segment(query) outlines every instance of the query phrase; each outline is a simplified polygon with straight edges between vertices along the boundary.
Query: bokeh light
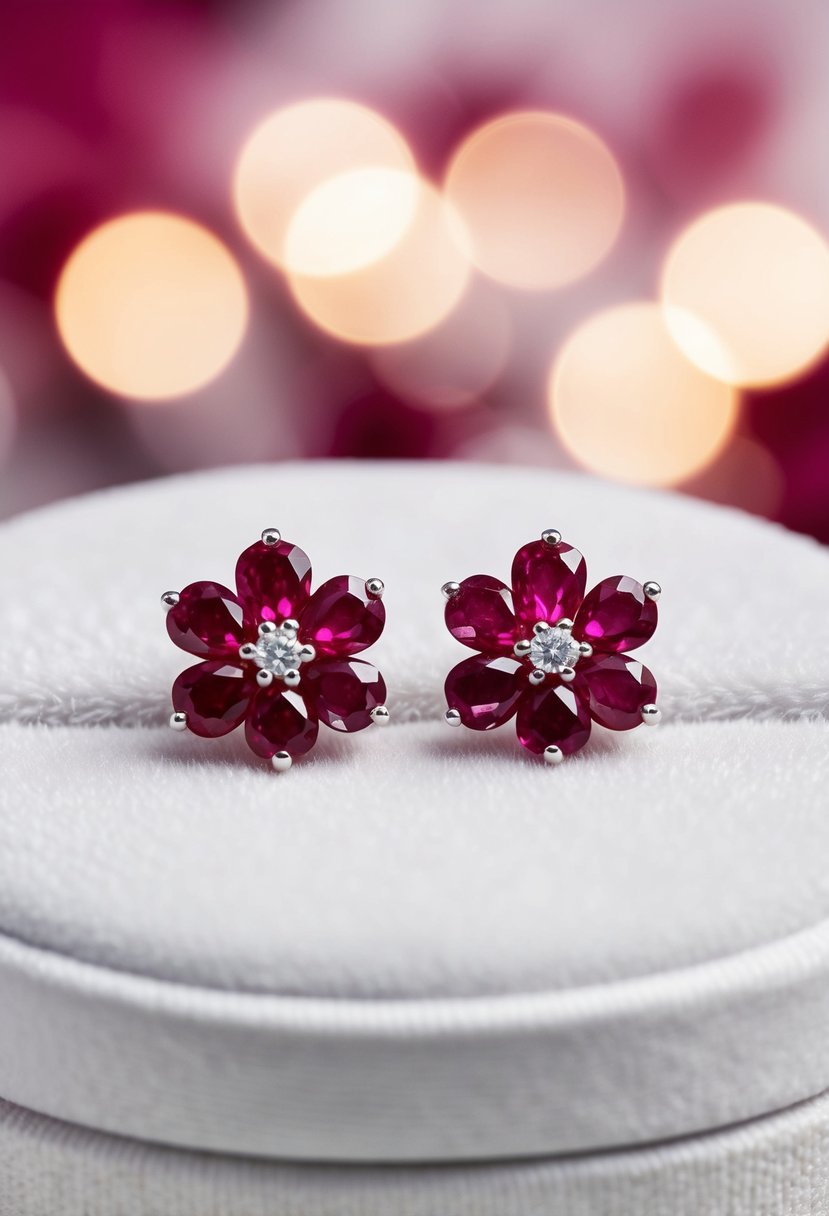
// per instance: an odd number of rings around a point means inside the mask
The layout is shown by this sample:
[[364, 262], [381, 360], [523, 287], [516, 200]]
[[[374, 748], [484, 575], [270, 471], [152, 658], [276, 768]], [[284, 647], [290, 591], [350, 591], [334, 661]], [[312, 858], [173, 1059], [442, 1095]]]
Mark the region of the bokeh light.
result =
[[[324, 258], [347, 259], [341, 269], [328, 271], [336, 274], [361, 264], [359, 249], [356, 262], [348, 263], [348, 243], [358, 234], [362, 249], [371, 237], [371, 225], [381, 219], [380, 243], [371, 246], [375, 256], [396, 241], [376, 207], [378, 180], [367, 179], [342, 183], [309, 200], [312, 194], [331, 180], [362, 170], [395, 170], [405, 174], [414, 172], [414, 159], [403, 137], [383, 116], [364, 106], [344, 99], [321, 98], [298, 102], [272, 113], [253, 130], [243, 147], [235, 168], [233, 187], [234, 204], [241, 226], [257, 250], [273, 264], [299, 273], [318, 274]], [[306, 200], [309, 204], [301, 220], [295, 220], [297, 211]], [[405, 189], [405, 183], [397, 181], [397, 189]]]
[[587, 127], [563, 115], [535, 111], [506, 115], [479, 128], [456, 151], [446, 177], [446, 193], [463, 218], [470, 233], [473, 260], [481, 270], [498, 281], [517, 288], [536, 290], [558, 288], [589, 273], [610, 250], [619, 232], [624, 215], [624, 187], [621, 173], [608, 147]]
[[741, 385], [770, 384], [796, 376], [819, 356], [829, 340], [829, 245], [814, 228], [789, 210], [768, 203], [744, 202], [718, 208], [704, 214], [682, 232], [668, 253], [663, 272], [661, 293], [671, 334], [687, 356], [703, 370], [722, 380]]
[[[466, 288], [470, 271], [463, 230], [457, 216], [437, 191], [426, 181], [416, 180], [416, 201], [413, 215], [409, 216], [410, 201], [402, 191], [396, 196], [409, 220], [398, 241], [388, 254], [350, 273], [324, 277], [288, 273], [293, 295], [305, 314], [327, 333], [353, 344], [378, 345], [408, 341], [435, 327], [456, 307]], [[348, 174], [350, 180], [360, 175]]]
[[681, 353], [669, 334], [660, 305], [636, 301], [598, 313], [581, 325], [566, 341], [551, 369], [548, 385], [549, 410], [562, 441], [573, 456], [590, 470], [618, 480], [650, 485], [671, 485], [686, 479], [709, 464], [722, 449], [733, 432], [739, 410], [734, 388], [703, 373]]
[[238, 266], [224, 245], [203, 227], [181, 216], [162, 212], [137, 212], [109, 221], [93, 231], [75, 249], [62, 269], [55, 296], [55, 312], [59, 333], [70, 356], [89, 377], [116, 394], [144, 400], [166, 399], [194, 391], [218, 375], [236, 353], [246, 328], [248, 309], [246, 288]]

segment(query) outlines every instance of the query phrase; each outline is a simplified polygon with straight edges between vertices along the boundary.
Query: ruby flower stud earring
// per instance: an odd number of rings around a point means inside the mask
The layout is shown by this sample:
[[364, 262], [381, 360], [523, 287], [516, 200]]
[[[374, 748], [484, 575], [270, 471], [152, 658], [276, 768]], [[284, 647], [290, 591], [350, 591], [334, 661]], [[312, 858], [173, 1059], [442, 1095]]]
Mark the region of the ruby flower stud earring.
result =
[[270, 761], [277, 772], [290, 769], [293, 759], [309, 751], [315, 744], [320, 723], [336, 731], [349, 733], [389, 721], [383, 677], [371, 664], [353, 657], [376, 642], [385, 627], [384, 584], [377, 578], [362, 579], [344, 575], [333, 577], [311, 593], [311, 561], [301, 548], [282, 539], [277, 529], [267, 528], [258, 541], [243, 552], [236, 563], [236, 593], [216, 582], [197, 582], [161, 597], [169, 636], [175, 644], [201, 660], [181, 673], [173, 684], [171, 728], [211, 739], [226, 735], [244, 723], [247, 743], [256, 754]]
[[512, 587], [486, 574], [443, 585], [446, 624], [453, 637], [478, 653], [456, 665], [446, 678], [447, 724], [483, 731], [499, 727], [515, 716], [518, 742], [553, 765], [587, 744], [593, 722], [616, 731], [659, 722], [661, 715], [656, 705], [656, 681], [646, 666], [626, 653], [646, 643], [656, 629], [661, 588], [653, 581], [642, 584], [622, 575], [603, 579], [585, 596], [587, 569], [584, 557], [550, 528], [539, 539], [522, 546], [512, 562]]

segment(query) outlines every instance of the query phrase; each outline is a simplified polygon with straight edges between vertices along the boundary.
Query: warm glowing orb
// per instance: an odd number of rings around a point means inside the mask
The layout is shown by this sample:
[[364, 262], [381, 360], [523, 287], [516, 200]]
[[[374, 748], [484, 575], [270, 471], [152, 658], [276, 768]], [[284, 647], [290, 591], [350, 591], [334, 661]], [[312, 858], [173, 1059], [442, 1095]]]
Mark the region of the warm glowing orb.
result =
[[[233, 187], [234, 204], [241, 226], [257, 250], [274, 264], [304, 274], [339, 273], [359, 265], [368, 241], [368, 260], [384, 251], [384, 240], [392, 244], [388, 226], [378, 214], [378, 182], [369, 178], [308, 197], [331, 180], [357, 171], [388, 169], [410, 174], [414, 169], [414, 159], [403, 137], [383, 116], [362, 105], [342, 99], [311, 99], [285, 107], [267, 117], [252, 132], [243, 147], [236, 166]], [[371, 241], [371, 227], [379, 219], [382, 232]], [[308, 204], [301, 220], [296, 214], [303, 204]], [[349, 254], [349, 244], [356, 238], [358, 247]], [[334, 264], [334, 270], [319, 269]]]
[[457, 149], [446, 178], [446, 194], [458, 209], [470, 233], [473, 259], [480, 269], [502, 283], [528, 290], [556, 289], [585, 275], [601, 261], [617, 239], [624, 213], [624, 186], [620, 170], [608, 147], [589, 128], [562, 115], [544, 112], [528, 112], [506, 115], [479, 128]]
[[681, 233], [667, 255], [662, 280], [662, 297], [671, 334], [687, 356], [703, 370], [724, 381], [741, 385], [771, 384], [797, 375], [820, 355], [829, 340], [829, 245], [813, 227], [787, 209], [766, 203], [744, 202], [717, 208], [701, 216]]
[[601, 312], [587, 320], [566, 340], [553, 365], [548, 384], [550, 413], [560, 436], [570, 453], [581, 463], [599, 474], [636, 484], [667, 485], [678, 483], [708, 465], [724, 447], [734, 430], [739, 406], [734, 388], [703, 373], [680, 352], [667, 330], [662, 309], [654, 303], [630, 303]]
[[246, 328], [248, 312], [246, 288], [238, 266], [224, 245], [207, 230], [185, 217], [161, 212], [143, 212], [125, 215], [101, 225], [79, 243], [63, 267], [55, 294], [55, 313], [60, 336], [71, 357], [89, 377], [115, 393], [144, 400], [165, 399], [191, 392], [217, 377], [236, 353]]

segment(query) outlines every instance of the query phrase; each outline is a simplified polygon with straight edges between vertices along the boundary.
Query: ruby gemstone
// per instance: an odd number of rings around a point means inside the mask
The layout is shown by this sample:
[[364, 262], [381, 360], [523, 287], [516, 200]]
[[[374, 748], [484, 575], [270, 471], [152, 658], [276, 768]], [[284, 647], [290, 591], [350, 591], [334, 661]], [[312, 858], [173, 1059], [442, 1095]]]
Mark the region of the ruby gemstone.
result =
[[180, 673], [172, 687], [172, 703], [175, 711], [186, 713], [188, 729], [199, 737], [213, 738], [226, 735], [240, 725], [246, 715], [255, 686], [250, 683], [243, 670], [222, 661], [210, 661], [197, 664]]
[[196, 582], [184, 588], [177, 603], [167, 614], [166, 621], [168, 634], [173, 642], [182, 649], [194, 655], [218, 658], [237, 654], [239, 647], [243, 641], [242, 608], [235, 595], [224, 586], [211, 582]]
[[282, 541], [270, 546], [260, 540], [241, 553], [236, 566], [236, 583], [238, 597], [244, 607], [244, 620], [247, 628], [254, 628], [262, 621], [281, 621], [298, 617], [308, 601], [311, 582], [311, 564], [306, 552], [288, 542]]
[[537, 754], [542, 754], [548, 745], [557, 745], [565, 755], [572, 754], [585, 745], [590, 735], [591, 723], [588, 707], [568, 685], [544, 685], [537, 691], [530, 692], [522, 701], [518, 709], [516, 727], [519, 740], [524, 747]]
[[501, 726], [512, 716], [526, 686], [523, 665], [518, 660], [504, 656], [493, 658], [476, 655], [463, 661], [450, 671], [445, 682], [445, 694], [449, 708], [457, 710], [464, 726], [481, 731]]
[[616, 652], [634, 649], [645, 643], [655, 631], [658, 618], [657, 604], [646, 597], [642, 584], [626, 576], [615, 576], [602, 580], [589, 592], [576, 616], [573, 633], [579, 640], [588, 641], [598, 650]]
[[258, 755], [268, 759], [279, 751], [286, 751], [293, 757], [304, 754], [314, 746], [318, 732], [318, 723], [316, 715], [302, 696], [298, 692], [280, 690], [277, 685], [258, 690], [251, 713], [246, 722], [245, 732], [248, 745]]
[[656, 682], [650, 670], [637, 660], [623, 655], [605, 654], [579, 663], [577, 670], [576, 692], [588, 703], [592, 718], [602, 726], [617, 731], [632, 729], [642, 723], [641, 710], [644, 705], [655, 702], [657, 691]]
[[385, 622], [385, 608], [381, 599], [368, 596], [364, 580], [353, 576], [341, 575], [327, 580], [312, 595], [301, 617], [300, 637], [303, 642], [311, 642], [320, 654], [343, 655], [354, 654], [371, 646], [381, 635]]
[[516, 615], [528, 624], [542, 621], [553, 624], [565, 617], [573, 617], [581, 602], [586, 586], [586, 562], [579, 551], [562, 542], [551, 546], [541, 539], [525, 545], [515, 556], [512, 567], [512, 583]]
[[509, 588], [499, 580], [487, 575], [475, 575], [464, 580], [456, 593], [448, 599], [445, 609], [445, 621], [450, 633], [463, 644], [475, 650], [487, 653], [510, 652], [516, 638], [516, 621], [512, 608], [512, 597]]
[[351, 733], [365, 728], [372, 724], [371, 711], [386, 702], [386, 687], [381, 674], [369, 662], [353, 659], [326, 659], [313, 663], [303, 671], [302, 680], [306, 697], [314, 706], [319, 719], [332, 729]]

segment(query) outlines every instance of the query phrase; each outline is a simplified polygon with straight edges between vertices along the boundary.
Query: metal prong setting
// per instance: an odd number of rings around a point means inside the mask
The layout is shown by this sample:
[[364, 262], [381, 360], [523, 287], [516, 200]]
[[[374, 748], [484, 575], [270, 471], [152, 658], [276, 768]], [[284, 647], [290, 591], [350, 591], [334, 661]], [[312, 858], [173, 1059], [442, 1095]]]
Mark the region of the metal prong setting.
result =
[[532, 644], [529, 640], [523, 639], [518, 641], [514, 644], [513, 651], [516, 657], [521, 658], [526, 658], [530, 653]]
[[281, 539], [281, 534], [277, 528], [266, 528], [261, 535], [261, 541], [268, 546], [272, 546], [278, 544]]
[[277, 626], [275, 622], [271, 620], [261, 621], [258, 627], [258, 633], [261, 638], [274, 633], [277, 631]]
[[644, 583], [643, 588], [645, 596], [650, 600], [655, 602], [659, 600], [662, 590], [660, 584], [652, 580], [650, 580]]
[[390, 720], [390, 715], [389, 711], [385, 705], [378, 705], [371, 710], [370, 715], [373, 722], [378, 725], [387, 725]]
[[662, 715], [660, 710], [656, 704], [649, 703], [642, 706], [641, 713], [643, 723], [647, 725], [657, 725], [661, 720]]
[[299, 649], [298, 656], [300, 661], [305, 663], [313, 661], [316, 657], [316, 651], [312, 644], [305, 644]]
[[545, 681], [545, 672], [538, 668], [534, 668], [529, 674], [528, 679], [531, 684], [535, 685], [539, 685]]
[[576, 674], [575, 669], [567, 665], [562, 665], [557, 669], [557, 673], [562, 681], [569, 683], [575, 679]]
[[542, 621], [537, 621], [533, 627], [533, 632], [536, 636], [547, 631], [550, 627], [546, 622]]
[[162, 609], [166, 612], [168, 612], [179, 603], [180, 597], [179, 593], [172, 591], [165, 591], [160, 598]]
[[289, 618], [284, 621], [282, 625], [282, 629], [296, 635], [299, 629], [299, 622], [293, 618]]
[[272, 756], [271, 761], [273, 768], [278, 772], [284, 772], [289, 770], [292, 765], [292, 756], [286, 751], [278, 751]]
[[295, 688], [300, 684], [301, 678], [299, 670], [293, 669], [285, 672], [284, 676], [282, 678], [285, 685], [290, 688]]
[[176, 731], [183, 731], [187, 729], [188, 721], [186, 712], [176, 711], [171, 714], [169, 721], [170, 728]]
[[593, 654], [593, 648], [591, 644], [587, 642], [581, 642], [579, 645], [579, 655], [583, 658], [590, 658]]
[[244, 660], [251, 660], [256, 656], [257, 650], [255, 645], [251, 643], [244, 643], [239, 648], [239, 657]]
[[460, 589], [460, 583], [453, 581], [449, 581], [442, 585], [441, 591], [445, 599], [448, 601], [458, 593]]
[[273, 673], [265, 669], [259, 669], [256, 674], [256, 681], [259, 686], [265, 688], [272, 684], [274, 678]]
[[450, 708], [445, 712], [444, 719], [447, 724], [452, 727], [457, 727], [461, 725], [461, 716], [458, 710]]
[[552, 529], [546, 529], [541, 533], [541, 538], [544, 543], [552, 547], [561, 543], [561, 533], [556, 530], [551, 528]]
[[372, 577], [366, 580], [365, 589], [368, 596], [373, 599], [381, 599], [384, 593], [385, 588], [382, 580], [376, 577]]
[[574, 623], [572, 619], [564, 617], [556, 623], [554, 627], [568, 632], [572, 631]]
[[544, 762], [550, 765], [557, 765], [563, 761], [564, 755], [560, 747], [556, 745], [550, 745], [545, 748], [543, 755]]

